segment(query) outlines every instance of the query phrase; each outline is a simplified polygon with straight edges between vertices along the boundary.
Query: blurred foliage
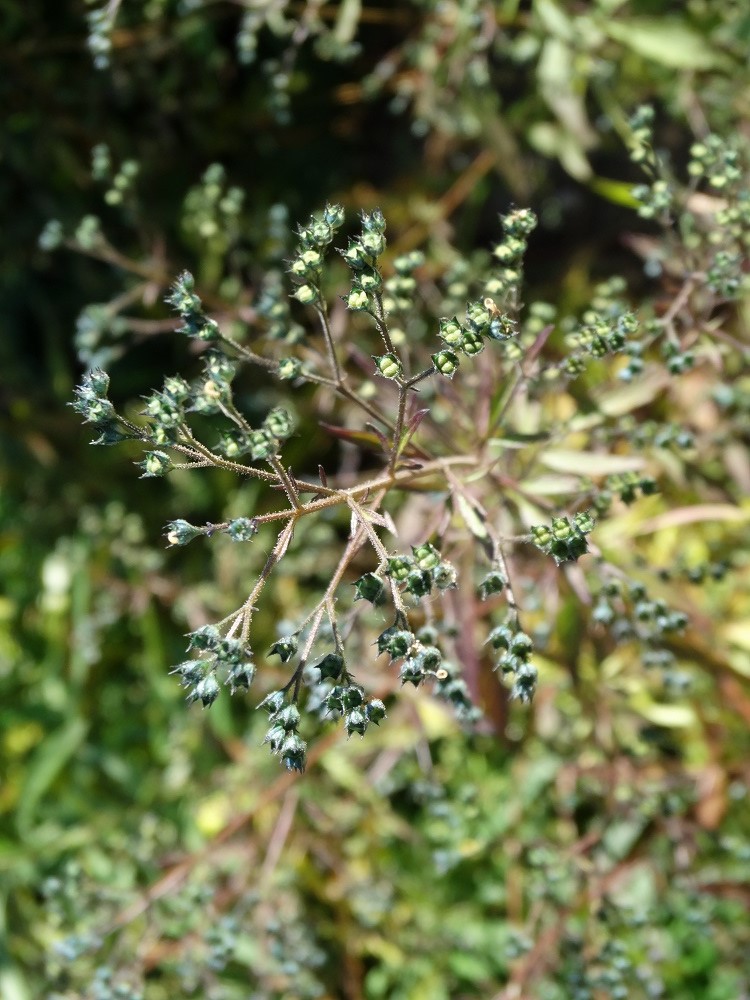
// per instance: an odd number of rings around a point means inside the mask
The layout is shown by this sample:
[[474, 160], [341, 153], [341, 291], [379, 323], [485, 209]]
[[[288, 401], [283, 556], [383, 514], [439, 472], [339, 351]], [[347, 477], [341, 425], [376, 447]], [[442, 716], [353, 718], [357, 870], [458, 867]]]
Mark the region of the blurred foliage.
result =
[[[531, 204], [542, 219], [527, 268], [533, 294], [571, 312], [586, 305], [601, 274], [620, 269], [638, 295], [674, 296], [668, 268], [654, 272], [654, 231], [625, 211], [638, 176], [622, 149], [625, 121], [638, 102], [656, 105], [658, 149], [678, 169], [708, 132], [748, 139], [750, 13], [743, 1], [437, 2], [374, 4], [144, 2], [55, 4], [0, 0], [4, 121], [0, 150], [2, 340], [0, 402], [0, 994], [5, 998], [257, 998], [667, 997], [734, 1000], [748, 992], [748, 726], [750, 722], [750, 557], [746, 540], [749, 389], [739, 367], [721, 385], [709, 363], [638, 408], [636, 424], [694, 419], [722, 452], [721, 462], [669, 453], [670, 505], [645, 499], [609, 521], [610, 546], [628, 548], [635, 565], [663, 568], [663, 587], [691, 617], [691, 628], [672, 648], [678, 659], [672, 694], [657, 701], [633, 652], [602, 645], [577, 600], [542, 609], [556, 654], [543, 664], [534, 708], [506, 710], [492, 675], [483, 690], [492, 731], [466, 738], [432, 701], [407, 697], [382, 735], [341, 748], [335, 732], [316, 745], [304, 780], [282, 776], [257, 748], [263, 732], [241, 704], [188, 716], [168, 667], [180, 656], [184, 633], [249, 576], [231, 544], [200, 552], [165, 552], [157, 530], [171, 516], [214, 512], [226, 503], [227, 477], [142, 484], [116, 454], [91, 452], [68, 402], [83, 358], [107, 351], [125, 399], [147, 390], [174, 361], [173, 321], [161, 300], [174, 272], [189, 266], [215, 316], [252, 327], [261, 273], [286, 254], [287, 224], [332, 197], [350, 208], [382, 206], [402, 251], [428, 241], [444, 271], [494, 237], [497, 213], [513, 201]], [[46, 253], [36, 241], [51, 218], [70, 242], [87, 216], [100, 217], [109, 242], [92, 254]], [[747, 302], [741, 298], [719, 331], [747, 344]], [[289, 575], [265, 624], [268, 637], [301, 585]], [[680, 512], [700, 499], [724, 510], [694, 522]], [[300, 462], [319, 458], [318, 440], [298, 443]], [[725, 562], [730, 572], [716, 582], [710, 568]]]

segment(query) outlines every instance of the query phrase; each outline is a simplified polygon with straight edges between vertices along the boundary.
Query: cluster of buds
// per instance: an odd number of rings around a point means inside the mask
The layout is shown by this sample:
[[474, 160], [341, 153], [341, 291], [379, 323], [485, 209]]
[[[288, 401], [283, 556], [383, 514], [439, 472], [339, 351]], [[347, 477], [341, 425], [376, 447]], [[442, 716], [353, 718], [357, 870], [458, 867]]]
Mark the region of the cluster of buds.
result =
[[221, 333], [217, 323], [205, 315], [200, 297], [194, 292], [194, 278], [190, 272], [184, 271], [176, 280], [166, 300], [178, 313], [183, 323], [179, 331], [192, 338], [207, 342], [216, 342], [221, 340]]
[[544, 553], [552, 556], [558, 565], [567, 561], [575, 561], [589, 550], [586, 537], [594, 529], [595, 521], [590, 512], [579, 512], [571, 519], [566, 516], [553, 517], [551, 525], [535, 525], [530, 528], [533, 543]]
[[298, 731], [301, 718], [299, 710], [295, 704], [287, 700], [286, 693], [282, 690], [273, 690], [261, 701], [257, 708], [265, 708], [269, 714], [269, 726], [262, 744], [269, 744], [272, 753], [280, 758], [287, 770], [303, 773], [305, 769], [307, 744], [299, 735]]
[[572, 348], [581, 350], [595, 358], [599, 359], [611, 354], [624, 350], [629, 338], [638, 330], [638, 321], [632, 312], [626, 311], [616, 317], [604, 316], [596, 316], [576, 331], [568, 336], [567, 341]]
[[417, 282], [413, 273], [424, 264], [424, 254], [420, 251], [415, 250], [397, 257], [393, 262], [394, 274], [385, 283], [384, 309], [388, 312], [395, 311], [406, 311], [414, 306], [414, 299], [417, 289]]
[[518, 209], [504, 216], [501, 221], [504, 234], [502, 241], [494, 247], [493, 255], [502, 267], [493, 282], [490, 283], [487, 290], [492, 295], [496, 294], [501, 295], [519, 285], [521, 278], [521, 264], [528, 245], [528, 238], [537, 225], [537, 219], [534, 213], [527, 209]]
[[614, 494], [618, 495], [623, 502], [629, 505], [637, 499], [639, 492], [643, 496], [653, 495], [659, 490], [655, 479], [649, 476], [643, 476], [635, 472], [627, 472], [610, 475], [605, 481], [605, 486], [594, 499], [594, 507], [599, 515], [606, 513], [610, 508]]
[[326, 250], [344, 221], [344, 211], [341, 206], [328, 204], [320, 215], [313, 215], [306, 226], [297, 228], [298, 242], [297, 253], [289, 265], [288, 272], [297, 286], [293, 296], [304, 305], [315, 305], [321, 302], [320, 280]]
[[592, 610], [592, 620], [600, 625], [605, 626], [616, 642], [633, 641], [641, 643], [643, 647], [642, 660], [645, 666], [658, 668], [665, 671], [673, 666], [675, 657], [671, 650], [664, 647], [664, 640], [672, 635], [682, 633], [688, 622], [688, 616], [680, 611], [669, 608], [663, 600], [650, 596], [644, 583], [614, 578], [606, 581], [602, 587]]
[[[385, 233], [386, 223], [381, 211], [377, 209], [370, 213], [361, 212], [362, 231], [358, 238], [350, 241], [346, 250], [341, 251], [342, 256], [352, 272], [352, 286], [350, 292], [343, 298], [347, 306], [351, 311], [373, 312], [375, 303], [374, 296], [379, 295], [383, 287], [383, 280], [378, 265], [378, 258], [384, 252], [386, 244]], [[396, 377], [391, 374], [385, 377]]]
[[91, 442], [98, 445], [113, 445], [123, 441], [139, 437], [135, 428], [117, 414], [114, 407], [107, 395], [109, 388], [109, 376], [100, 369], [93, 369], [85, 375], [80, 386], [76, 388], [74, 401], [71, 405], [74, 410], [82, 416], [85, 422], [93, 425], [99, 436]]
[[465, 323], [461, 323], [456, 316], [450, 318], [444, 317], [439, 320], [439, 337], [446, 346], [432, 357], [433, 364], [439, 373], [452, 378], [459, 365], [458, 351], [468, 357], [474, 357], [484, 350], [486, 338], [498, 341], [506, 341], [516, 335], [517, 331], [513, 320], [499, 311], [493, 299], [488, 297], [483, 301], [470, 302], [467, 306]]
[[452, 589], [457, 586], [457, 574], [454, 566], [446, 560], [442, 559], [440, 552], [430, 543], [412, 547], [412, 556], [398, 555], [388, 559], [386, 565], [386, 573], [401, 586], [403, 590], [418, 601], [430, 594], [433, 586], [440, 590]]
[[184, 687], [191, 688], [186, 700], [190, 704], [200, 701], [204, 708], [210, 707], [220, 694], [219, 676], [223, 676], [225, 684], [229, 686], [232, 694], [239, 690], [248, 691], [257, 671], [249, 648], [239, 639], [223, 638], [216, 626], [206, 625], [191, 633], [188, 650], [198, 652], [198, 657], [177, 665], [171, 672], [178, 674]]
[[335, 685], [326, 696], [324, 704], [327, 712], [342, 717], [348, 738], [356, 733], [363, 737], [370, 724], [378, 725], [386, 716], [386, 709], [384, 704], [380, 699], [374, 698], [368, 699], [364, 690], [360, 685], [353, 683]]
[[165, 530], [165, 535], [170, 546], [183, 546], [200, 536], [210, 537], [218, 532], [226, 533], [233, 541], [242, 542], [251, 540], [257, 532], [257, 522], [253, 518], [240, 517], [221, 524], [210, 523], [200, 526], [196, 526], [183, 519], [177, 519], [167, 523]]
[[538, 674], [536, 668], [529, 662], [533, 651], [533, 642], [530, 636], [520, 630], [517, 619], [512, 617], [490, 631], [487, 643], [500, 654], [495, 667], [502, 671], [503, 675], [514, 674], [514, 681], [511, 691], [511, 697], [528, 704], [533, 698], [535, 692]]
[[417, 687], [430, 676], [440, 679], [446, 679], [442, 664], [442, 653], [435, 643], [437, 637], [425, 628], [416, 635], [407, 628], [403, 628], [401, 622], [397, 621], [394, 625], [385, 630], [377, 639], [378, 653], [388, 653], [391, 662], [402, 660], [398, 675], [402, 683], [410, 683]]
[[640, 422], [633, 426], [630, 435], [633, 444], [640, 447], [651, 445], [660, 448], [667, 448], [671, 447], [681, 450], [691, 449], [695, 442], [694, 435], [688, 428], [672, 423], [648, 420]]
[[714, 134], [709, 134], [703, 140], [692, 145], [690, 149], [690, 161], [688, 165], [688, 174], [692, 177], [706, 180], [714, 189], [722, 191], [735, 186], [743, 180], [743, 168], [740, 151], [722, 138]]

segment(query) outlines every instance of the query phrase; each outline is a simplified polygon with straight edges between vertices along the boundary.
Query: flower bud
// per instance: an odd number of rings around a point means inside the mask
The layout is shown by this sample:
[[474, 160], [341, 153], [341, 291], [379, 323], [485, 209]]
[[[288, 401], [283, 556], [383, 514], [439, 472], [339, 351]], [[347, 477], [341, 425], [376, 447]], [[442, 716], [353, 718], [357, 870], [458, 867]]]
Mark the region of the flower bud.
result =
[[452, 378], [459, 367], [459, 360], [456, 354], [449, 350], [444, 350], [432, 355], [431, 359], [437, 371], [446, 377]]
[[441, 318], [439, 322], [439, 336], [448, 347], [458, 347], [462, 341], [464, 332], [457, 318], [455, 317], [451, 319], [445, 318]]
[[384, 703], [378, 699], [372, 699], [366, 706], [366, 714], [368, 721], [376, 725], [378, 725], [386, 716], [386, 709]]
[[147, 452], [144, 460], [137, 465], [144, 470], [142, 478], [149, 477], [163, 476], [169, 472], [173, 466], [169, 455], [161, 451], [155, 451], [151, 452]]
[[344, 663], [343, 657], [337, 653], [327, 653], [315, 666], [320, 670], [321, 680], [329, 678], [333, 680], [338, 679], [341, 674]]
[[274, 654], [279, 655], [282, 662], [288, 662], [297, 651], [298, 644], [297, 635], [290, 635], [277, 640], [272, 646], [269, 651], [269, 656]]
[[185, 545], [203, 533], [203, 529], [197, 527], [182, 519], [169, 522], [166, 527], [166, 537], [170, 546], [180, 546]]
[[425, 543], [416, 547], [412, 547], [412, 551], [414, 559], [418, 568], [424, 570], [431, 570], [436, 568], [440, 562], [440, 555], [436, 548], [430, 543]]
[[367, 573], [355, 582], [355, 600], [364, 599], [375, 605], [382, 603], [384, 595], [384, 584], [382, 579], [374, 573]]
[[386, 378], [391, 379], [396, 379], [401, 376], [403, 369], [400, 361], [393, 352], [382, 356], [373, 356], [373, 360], [375, 360], [378, 371]]
[[363, 736], [367, 728], [368, 722], [368, 718], [360, 709], [355, 709], [345, 715], [345, 726], [347, 734], [349, 737], [355, 732]]
[[244, 517], [240, 517], [230, 521], [224, 531], [233, 541], [240, 542], [250, 541], [258, 531], [256, 520]]

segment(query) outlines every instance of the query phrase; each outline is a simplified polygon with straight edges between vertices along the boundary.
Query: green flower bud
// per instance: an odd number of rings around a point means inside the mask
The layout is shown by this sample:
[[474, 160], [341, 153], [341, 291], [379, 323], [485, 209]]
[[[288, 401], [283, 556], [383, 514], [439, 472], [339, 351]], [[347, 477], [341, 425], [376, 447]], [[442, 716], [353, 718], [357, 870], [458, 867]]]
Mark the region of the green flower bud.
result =
[[382, 286], [382, 277], [378, 271], [374, 269], [367, 269], [359, 274], [356, 278], [356, 282], [360, 289], [369, 293], [378, 291]]
[[162, 476], [168, 473], [173, 467], [170, 457], [165, 453], [161, 451], [154, 451], [152, 452], [147, 452], [144, 461], [136, 464], [145, 471], [141, 478]]
[[549, 528], [545, 525], [535, 525], [530, 528], [533, 542], [537, 547], [546, 553], [553, 540], [552, 534]]
[[197, 684], [204, 676], [211, 665], [211, 661], [207, 660], [188, 660], [174, 667], [169, 673], [179, 673], [183, 686], [189, 686]]
[[372, 699], [366, 706], [366, 712], [367, 720], [377, 726], [382, 720], [386, 718], [386, 709], [384, 703], [378, 699]]
[[391, 353], [380, 356], [372, 356], [375, 362], [378, 370], [385, 378], [392, 379], [400, 378], [403, 371], [402, 364], [395, 354]]
[[256, 706], [259, 708], [265, 708], [268, 712], [270, 717], [274, 717], [284, 706], [286, 699], [285, 694], [283, 690], [273, 690]]
[[321, 680], [328, 679], [336, 680], [340, 677], [344, 663], [343, 657], [337, 653], [327, 653], [315, 666], [320, 670]]
[[452, 378], [459, 367], [459, 360], [456, 354], [449, 350], [442, 350], [431, 356], [432, 361], [437, 371], [446, 377]]
[[492, 314], [491, 310], [482, 302], [477, 301], [469, 304], [466, 311], [467, 319], [469, 323], [477, 334], [485, 331], [490, 325]]
[[508, 650], [512, 642], [515, 633], [509, 625], [506, 624], [498, 626], [491, 630], [486, 641], [489, 644], [495, 649], [503, 649]]
[[418, 599], [428, 595], [431, 592], [432, 580], [431, 574], [425, 570], [415, 569], [410, 571], [406, 579], [406, 590]]
[[289, 635], [278, 640], [271, 646], [268, 656], [278, 654], [282, 662], [287, 662], [295, 655], [298, 645], [298, 640], [296, 635]]
[[166, 537], [170, 546], [180, 546], [185, 545], [200, 535], [204, 534], [203, 529], [195, 526], [182, 519], [169, 522], [166, 526]]
[[361, 240], [361, 244], [363, 251], [367, 254], [369, 258], [374, 260], [384, 252], [386, 245], [385, 237], [381, 234], [376, 232], [367, 232], [362, 235]]
[[370, 264], [370, 260], [362, 245], [358, 242], [351, 242], [346, 250], [341, 252], [342, 256], [349, 267], [356, 271], [362, 270]]
[[386, 572], [398, 582], [404, 582], [414, 565], [413, 559], [408, 556], [396, 556], [388, 558]]
[[530, 656], [533, 650], [533, 641], [526, 633], [518, 632], [513, 637], [510, 644], [510, 651], [513, 655], [525, 660]]
[[290, 414], [284, 409], [280, 407], [275, 407], [269, 412], [264, 421], [263, 428], [270, 434], [279, 439], [286, 439], [291, 435], [293, 428], [293, 423]]
[[304, 773], [306, 762], [306, 743], [295, 733], [290, 733], [283, 741], [279, 752], [282, 762], [288, 771], [296, 771], [300, 773]]
[[569, 519], [563, 516], [561, 517], [553, 517], [552, 522], [552, 533], [555, 539], [562, 541], [566, 541], [572, 536], [572, 528]]
[[451, 319], [445, 318], [441, 318], [439, 322], [439, 336], [448, 347], [458, 347], [463, 339], [464, 332], [462, 327], [457, 318], [455, 317]]
[[365, 701], [365, 693], [363, 688], [356, 684], [352, 684], [343, 688], [340, 695], [340, 699], [343, 709], [348, 711], [359, 707], [363, 705]]
[[370, 213], [361, 212], [361, 218], [363, 229], [367, 234], [382, 234], [385, 230], [386, 226], [386, 222], [381, 209], [375, 209]]
[[267, 459], [273, 456], [276, 452], [278, 443], [275, 438], [266, 431], [261, 429], [252, 432], [249, 437], [252, 460]]
[[277, 370], [278, 377], [282, 380], [292, 380], [300, 375], [303, 366], [301, 361], [293, 357], [280, 359]]
[[204, 708], [210, 707], [217, 698], [220, 692], [220, 688], [213, 673], [211, 673], [199, 681], [194, 690], [188, 698], [189, 703], [200, 700]]
[[426, 671], [434, 672], [439, 668], [442, 662], [442, 655], [439, 649], [435, 646], [424, 646], [419, 655], [422, 666]]
[[345, 726], [347, 734], [350, 737], [355, 732], [363, 736], [367, 728], [368, 722], [367, 715], [358, 709], [355, 709], [345, 715]]
[[370, 301], [366, 292], [360, 289], [354, 288], [350, 292], [344, 301], [349, 309], [353, 311], [368, 311], [370, 306]]
[[463, 333], [463, 337], [459, 345], [460, 350], [465, 354], [470, 357], [478, 355], [484, 348], [484, 342], [481, 335], [468, 326]]
[[400, 669], [399, 676], [402, 684], [409, 683], [416, 687], [423, 681], [425, 676], [423, 667], [418, 658], [410, 657], [405, 660]]
[[367, 573], [354, 583], [356, 588], [355, 596], [354, 600], [364, 599], [375, 605], [382, 603], [384, 596], [384, 584], [382, 579], [374, 573]]
[[226, 682], [230, 687], [230, 692], [233, 696], [237, 690], [248, 690], [256, 674], [256, 667], [254, 663], [248, 661], [237, 663], [228, 674]]
[[247, 649], [243, 641], [235, 638], [224, 638], [219, 643], [215, 651], [217, 661], [224, 663], [233, 665], [242, 661], [247, 654]]
[[106, 372], [99, 368], [95, 368], [88, 372], [84, 379], [84, 384], [91, 389], [92, 392], [98, 396], [106, 396], [110, 383], [110, 377]]
[[485, 577], [479, 585], [478, 592], [480, 599], [487, 600], [489, 596], [496, 594], [501, 593], [507, 585], [507, 581], [504, 574], [498, 570], [491, 570]]
[[388, 652], [392, 660], [404, 657], [411, 646], [412, 646], [415, 640], [414, 634], [407, 630], [403, 630], [394, 625], [382, 633], [377, 640], [379, 653]]
[[309, 284], [302, 284], [297, 288], [293, 294], [293, 297], [297, 299], [302, 305], [310, 305], [318, 302], [320, 297], [317, 289], [313, 286]]
[[342, 206], [335, 204], [327, 204], [323, 216], [325, 223], [331, 227], [337, 229], [343, 224], [345, 217], [345, 213]]
[[333, 237], [333, 230], [330, 224], [326, 221], [322, 219], [312, 219], [309, 232], [313, 245], [317, 247], [324, 246], [330, 243]]
[[595, 520], [590, 511], [575, 513], [573, 520], [575, 526], [582, 534], [589, 534], [595, 528]]
[[433, 577], [433, 581], [439, 590], [451, 589], [457, 587], [457, 572], [454, 566], [448, 561], [442, 561], [432, 571]]
[[243, 542], [251, 540], [258, 531], [256, 520], [243, 517], [231, 520], [223, 531], [234, 541], [239, 542]]
[[206, 625], [201, 627], [189, 634], [189, 639], [188, 650], [197, 649], [203, 651], [213, 651], [217, 649], [221, 638], [219, 631], [214, 625]]
[[275, 718], [275, 723], [283, 727], [286, 732], [294, 731], [298, 728], [300, 721], [300, 713], [295, 704], [288, 704], [278, 712]]
[[416, 547], [412, 547], [412, 551], [414, 559], [418, 568], [424, 570], [431, 570], [436, 568], [440, 562], [440, 554], [434, 546], [430, 543], [425, 543]]

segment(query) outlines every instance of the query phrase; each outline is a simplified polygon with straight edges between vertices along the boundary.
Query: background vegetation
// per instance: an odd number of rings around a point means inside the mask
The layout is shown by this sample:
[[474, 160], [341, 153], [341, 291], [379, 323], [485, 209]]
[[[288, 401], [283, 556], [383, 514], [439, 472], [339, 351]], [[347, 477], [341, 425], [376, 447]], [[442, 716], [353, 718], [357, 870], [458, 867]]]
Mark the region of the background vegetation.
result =
[[[527, 258], [527, 301], [550, 301], [563, 315], [585, 309], [602, 277], [624, 276], [633, 308], [668, 311], [677, 291], [657, 225], [633, 212], [632, 186], [644, 178], [627, 154], [628, 118], [642, 102], [655, 107], [657, 146], [677, 176], [685, 176], [691, 144], [711, 134], [748, 140], [750, 15], [744, 3], [587, 0], [576, 2], [243, 3], [158, 0], [62, 5], [2, 0], [3, 131], [0, 192], [3, 201], [0, 555], [0, 993], [4, 997], [240, 998], [691, 997], [732, 1000], [750, 993], [748, 957], [750, 645], [750, 566], [746, 541], [750, 391], [744, 373], [748, 302], [743, 288], [709, 318], [739, 351], [723, 366], [699, 343], [700, 363], [636, 411], [632, 433], [651, 420], [701, 432], [712, 453], [643, 450], [670, 486], [663, 497], [643, 498], [608, 521], [608, 544], [625, 549], [633, 570], [690, 618], [667, 689], [656, 697], [637, 647], [608, 647], [573, 592], [534, 613], [553, 639], [533, 706], [508, 706], [494, 674], [481, 678], [486, 724], [469, 736], [426, 693], [403, 690], [382, 732], [349, 742], [334, 728], [312, 746], [305, 778], [283, 774], [259, 747], [264, 723], [240, 700], [190, 712], [169, 667], [183, 657], [184, 633], [234, 603], [248, 572], [232, 545], [165, 551], [162, 524], [178, 515], [205, 521], [231, 504], [224, 475], [144, 481], [118, 450], [94, 450], [69, 403], [83, 365], [106, 363], [122, 401], [144, 393], [184, 363], [185, 347], [163, 298], [176, 272], [189, 267], [213, 316], [252, 331], [263, 272], [284, 255], [291, 226], [330, 199], [354, 211], [381, 207], [394, 249], [425, 248], [438, 278], [498, 238], [498, 213], [528, 204], [541, 218]], [[260, 626], [272, 642], [277, 621], [301, 604], [311, 568], [303, 550], [284, 576]], [[315, 428], [292, 444], [299, 466], [337, 459], [336, 444]], [[398, 687], [395, 677], [382, 667], [367, 683], [385, 699]]]

